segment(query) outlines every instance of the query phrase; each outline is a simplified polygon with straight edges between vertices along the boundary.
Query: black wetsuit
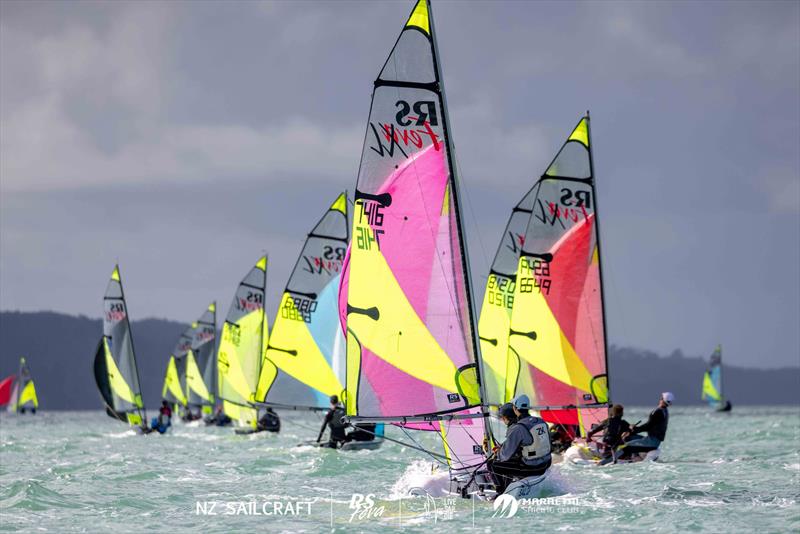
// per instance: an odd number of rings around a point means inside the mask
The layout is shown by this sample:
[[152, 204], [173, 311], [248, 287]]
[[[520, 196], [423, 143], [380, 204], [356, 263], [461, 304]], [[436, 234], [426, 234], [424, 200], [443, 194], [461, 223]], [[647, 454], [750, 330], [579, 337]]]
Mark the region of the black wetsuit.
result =
[[335, 408], [331, 408], [326, 414], [317, 440], [319, 443], [327, 426], [330, 428], [329, 442], [320, 445], [324, 447], [337, 448], [342, 444], [348, 440], [345, 431], [347, 424], [340, 420], [345, 416], [345, 411], [340, 405]]
[[263, 430], [278, 433], [280, 430], [281, 424], [278, 416], [275, 412], [268, 408], [264, 415], [260, 418], [258, 422], [258, 426], [259, 430]]
[[630, 432], [631, 428], [628, 422], [624, 420], [620, 415], [616, 417], [609, 417], [592, 429], [591, 433], [592, 435], [602, 430], [604, 430], [602, 441], [605, 445], [611, 448], [615, 448], [622, 443], [622, 434], [626, 432]]
[[[633, 453], [647, 452], [659, 448], [660, 444], [665, 438], [668, 425], [669, 414], [667, 408], [659, 406], [651, 412], [646, 423], [642, 425], [636, 425], [631, 430], [632, 435], [627, 442], [625, 447], [622, 452], [626, 456]], [[635, 434], [642, 431], [646, 431], [648, 436], [643, 438]]]

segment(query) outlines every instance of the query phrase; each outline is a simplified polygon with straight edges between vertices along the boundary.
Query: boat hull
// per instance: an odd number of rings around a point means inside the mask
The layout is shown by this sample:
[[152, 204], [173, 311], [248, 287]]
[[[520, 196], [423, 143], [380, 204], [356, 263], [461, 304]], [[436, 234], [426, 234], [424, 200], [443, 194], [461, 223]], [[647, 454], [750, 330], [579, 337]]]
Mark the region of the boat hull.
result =
[[[565, 461], [575, 465], [585, 465], [598, 466], [604, 458], [597, 450], [593, 443], [589, 445], [582, 443], [574, 443], [563, 455]], [[657, 449], [644, 453], [633, 454], [630, 458], [621, 459], [616, 462], [617, 464], [630, 463], [636, 463], [644, 461], [657, 461], [660, 455], [660, 449]]]

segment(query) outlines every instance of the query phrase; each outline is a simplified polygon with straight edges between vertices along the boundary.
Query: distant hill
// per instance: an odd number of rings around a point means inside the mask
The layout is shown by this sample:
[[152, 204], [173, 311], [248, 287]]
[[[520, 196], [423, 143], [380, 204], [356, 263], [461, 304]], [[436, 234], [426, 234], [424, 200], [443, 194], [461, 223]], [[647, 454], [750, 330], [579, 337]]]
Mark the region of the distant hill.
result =
[[[97, 342], [102, 332], [101, 320], [50, 312], [0, 312], [0, 379], [17, 371], [19, 356], [26, 356], [36, 383], [42, 409], [99, 409], [100, 403], [92, 372], [92, 363]], [[660, 392], [666, 390], [674, 392], [680, 404], [700, 404], [700, 383], [705, 364], [701, 358], [685, 357], [678, 351], [665, 358], [651, 352], [628, 348], [610, 347], [611, 387], [614, 401], [632, 405], [653, 405]], [[131, 323], [146, 406], [155, 406], [159, 403], [166, 361], [185, 325], [174, 321], [159, 319], [147, 319]], [[800, 368], [762, 370], [727, 366], [725, 370], [726, 392], [734, 404], [800, 404], [797, 393], [800, 389]]]

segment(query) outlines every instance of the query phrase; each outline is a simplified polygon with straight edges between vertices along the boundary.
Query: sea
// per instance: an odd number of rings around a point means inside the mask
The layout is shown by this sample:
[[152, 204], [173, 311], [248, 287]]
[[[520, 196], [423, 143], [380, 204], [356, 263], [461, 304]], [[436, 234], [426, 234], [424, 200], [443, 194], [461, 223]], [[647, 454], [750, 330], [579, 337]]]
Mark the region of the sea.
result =
[[[387, 441], [377, 450], [337, 451], [308, 445], [316, 438], [322, 419], [315, 413], [282, 412], [283, 427], [280, 434], [235, 435], [233, 429], [177, 424], [166, 435], [139, 435], [101, 412], [41, 412], [33, 416], [0, 414], [0, 532], [171, 532], [382, 532], [450, 533], [460, 531], [501, 533], [574, 531], [581, 532], [734, 532], [742, 530], [764, 532], [800, 532], [800, 407], [735, 407], [731, 413], [712, 413], [706, 407], [672, 407], [668, 432], [659, 461], [601, 467], [557, 463], [535, 498], [502, 503], [448, 496], [408, 496], [416, 476], [440, 472], [435, 459], [409, 446]], [[438, 434], [418, 432], [406, 434], [393, 426], [385, 435], [403, 443], [441, 451]], [[626, 409], [626, 419], [632, 422], [647, 418], [647, 408]]]

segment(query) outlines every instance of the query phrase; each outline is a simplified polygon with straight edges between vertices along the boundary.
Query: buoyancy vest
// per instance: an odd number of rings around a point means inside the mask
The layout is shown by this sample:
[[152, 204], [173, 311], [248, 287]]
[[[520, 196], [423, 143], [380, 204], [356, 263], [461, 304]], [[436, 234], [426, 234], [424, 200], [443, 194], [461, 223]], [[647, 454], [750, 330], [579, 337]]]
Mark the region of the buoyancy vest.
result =
[[527, 465], [538, 465], [544, 462], [551, 460], [551, 445], [549, 432], [549, 428], [544, 420], [531, 416], [520, 419], [516, 424], [521, 425], [529, 431], [531, 438], [531, 443], [522, 445], [520, 453], [522, 461]]

